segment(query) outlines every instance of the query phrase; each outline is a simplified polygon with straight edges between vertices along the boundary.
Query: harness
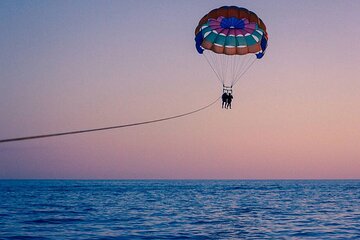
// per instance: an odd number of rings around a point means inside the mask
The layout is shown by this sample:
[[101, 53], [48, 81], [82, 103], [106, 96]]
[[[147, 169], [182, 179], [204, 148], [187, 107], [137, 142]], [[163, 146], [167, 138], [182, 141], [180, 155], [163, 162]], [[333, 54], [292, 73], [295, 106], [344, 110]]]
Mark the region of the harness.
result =
[[223, 85], [223, 93], [229, 93], [227, 94], [232, 93], [233, 89], [232, 91], [232, 86], [227, 86]]

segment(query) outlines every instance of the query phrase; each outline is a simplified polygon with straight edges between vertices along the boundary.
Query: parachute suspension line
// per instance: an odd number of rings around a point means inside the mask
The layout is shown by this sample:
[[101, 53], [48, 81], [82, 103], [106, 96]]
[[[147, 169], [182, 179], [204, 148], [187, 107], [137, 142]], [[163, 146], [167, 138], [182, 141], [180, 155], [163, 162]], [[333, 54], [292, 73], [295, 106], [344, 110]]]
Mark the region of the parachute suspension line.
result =
[[234, 85], [237, 79], [237, 76], [242, 73], [243, 66], [245, 63], [245, 59], [248, 57], [246, 56], [239, 56], [237, 57], [238, 61], [237, 59], [236, 69], [234, 71], [234, 75], [235, 75], [232, 79], [232, 84]]
[[202, 55], [204, 56], [207, 62], [215, 74], [217, 78], [224, 87], [228, 88], [232, 88], [249, 69], [252, 66], [256, 59], [256, 56], [252, 54], [240, 55], [231, 55], [219, 54], [213, 53], [209, 51], [205, 51]]
[[225, 59], [221, 56], [223, 55], [214, 55], [215, 58], [220, 60], [220, 65], [217, 66], [220, 66], [219, 70], [220, 70], [223, 81], [224, 84], [226, 81], [225, 69], [226, 65], [225, 64]]
[[233, 86], [236, 80], [236, 76], [238, 75], [240, 70], [241, 70], [241, 66], [242, 66], [244, 62], [244, 59], [241, 55], [241, 57], [237, 55], [233, 55], [235, 56], [232, 56], [233, 62], [233, 68], [231, 82], [231, 86]]
[[[241, 78], [250, 68], [255, 62], [257, 58], [254, 58], [252, 61], [250, 60], [248, 60], [248, 64], [250, 61], [252, 62], [243, 70], [245, 71], [242, 71], [242, 72], [236, 79], [233, 85], [235, 85]], [[249, 59], [251, 59], [250, 57]]]
[[231, 85], [235, 84], [234, 83], [237, 71], [237, 68], [238, 64], [236, 60], [236, 56], [231, 56], [232, 62], [232, 75], [231, 77], [232, 81]]
[[252, 55], [248, 56], [242, 67], [242, 69], [241, 69], [236, 77], [235, 82], [236, 80], [236, 82], [240, 80], [240, 79], [248, 70], [255, 61], [256, 60], [255, 56], [250, 56]]
[[205, 53], [203, 54], [202, 54], [206, 60], [213, 71], [217, 77], [219, 81], [223, 84], [223, 81], [219, 75], [214, 68], [214, 67], [210, 61], [209, 60]]
[[233, 56], [230, 56], [230, 67], [231, 79], [233, 79], [234, 75], [234, 65]]
[[239, 75], [243, 72], [244, 66], [249, 57], [249, 55], [242, 55], [237, 57], [239, 58], [237, 59], [241, 59], [239, 60], [238, 61], [237, 67], [235, 73], [235, 77], [231, 80], [233, 81], [232, 84], [235, 84]]
[[207, 105], [198, 109], [185, 113], [168, 117], [148, 121], [133, 123], [115, 126], [98, 128], [93, 129], [89, 129], [74, 131], [65, 132], [48, 134], [23, 137], [6, 139], [0, 139], [0, 143], [19, 141], [36, 139], [43, 138], [54, 137], [66, 135], [70, 135], [83, 133], [99, 131], [109, 130], [113, 129], [130, 127], [135, 126], [149, 124], [173, 119], [182, 117], [196, 113], [206, 109], [210, 107], [216, 103], [221, 97], [219, 97], [214, 101]]
[[228, 75], [229, 61], [230, 60], [229, 57], [225, 57], [225, 77], [226, 75], [225, 79]]
[[212, 60], [213, 65], [212, 65], [214, 69], [220, 77], [221, 82], [222, 84], [224, 83], [226, 79], [225, 80], [224, 75], [222, 70], [223, 70], [221, 63], [222, 65], [222, 59], [217, 57], [218, 56], [209, 52], [209, 54], [208, 54]]

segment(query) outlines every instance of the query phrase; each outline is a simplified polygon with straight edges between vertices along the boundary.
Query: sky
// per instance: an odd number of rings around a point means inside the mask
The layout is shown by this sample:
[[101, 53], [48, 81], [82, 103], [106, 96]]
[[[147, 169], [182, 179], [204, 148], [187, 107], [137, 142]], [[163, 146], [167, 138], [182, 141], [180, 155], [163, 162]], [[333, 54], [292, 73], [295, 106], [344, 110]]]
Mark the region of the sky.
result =
[[360, 13], [360, 1], [346, 0], [289, 1], [285, 0], [242, 1], [196, 0], [170, 1], [166, 0], [78, 1], [12, 1], [2, 0], [0, 7], [0, 139], [111, 126], [155, 119], [188, 112], [206, 105], [221, 95], [222, 88], [208, 64], [196, 51], [194, 43], [194, 30], [202, 16], [215, 8], [225, 5], [236, 5], [254, 11], [266, 24], [270, 42], [265, 56], [254, 64], [234, 88], [233, 110], [223, 110], [219, 103], [205, 110], [183, 118], [159, 123], [108, 131], [0, 144], [0, 178], [5, 179], [347, 179], [360, 178], [360, 55]]

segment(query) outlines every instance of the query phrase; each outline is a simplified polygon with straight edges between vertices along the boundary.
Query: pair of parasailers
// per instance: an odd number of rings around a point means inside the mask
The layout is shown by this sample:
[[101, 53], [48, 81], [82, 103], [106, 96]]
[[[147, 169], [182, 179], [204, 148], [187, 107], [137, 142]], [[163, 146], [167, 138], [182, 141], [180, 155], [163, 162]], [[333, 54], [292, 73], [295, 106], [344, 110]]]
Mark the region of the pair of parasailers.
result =
[[233, 97], [231, 93], [230, 91], [230, 93], [224, 92], [222, 96], [222, 108], [226, 107], [225, 108], [227, 109], [230, 108], [231, 110], [231, 104]]

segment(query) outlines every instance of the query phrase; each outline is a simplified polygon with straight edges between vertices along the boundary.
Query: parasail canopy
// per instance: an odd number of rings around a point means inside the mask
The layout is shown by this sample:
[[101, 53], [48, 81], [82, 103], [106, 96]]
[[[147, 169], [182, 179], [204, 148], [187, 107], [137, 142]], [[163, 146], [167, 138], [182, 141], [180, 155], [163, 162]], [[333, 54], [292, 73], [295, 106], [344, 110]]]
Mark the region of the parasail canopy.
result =
[[195, 30], [195, 42], [198, 53], [204, 55], [207, 61], [215, 73], [218, 79], [222, 82], [223, 86], [232, 87], [250, 67], [254, 63], [256, 59], [260, 59], [264, 56], [268, 41], [268, 36], [264, 22], [253, 12], [246, 9], [235, 6], [224, 6], [211, 11], [202, 18]]

